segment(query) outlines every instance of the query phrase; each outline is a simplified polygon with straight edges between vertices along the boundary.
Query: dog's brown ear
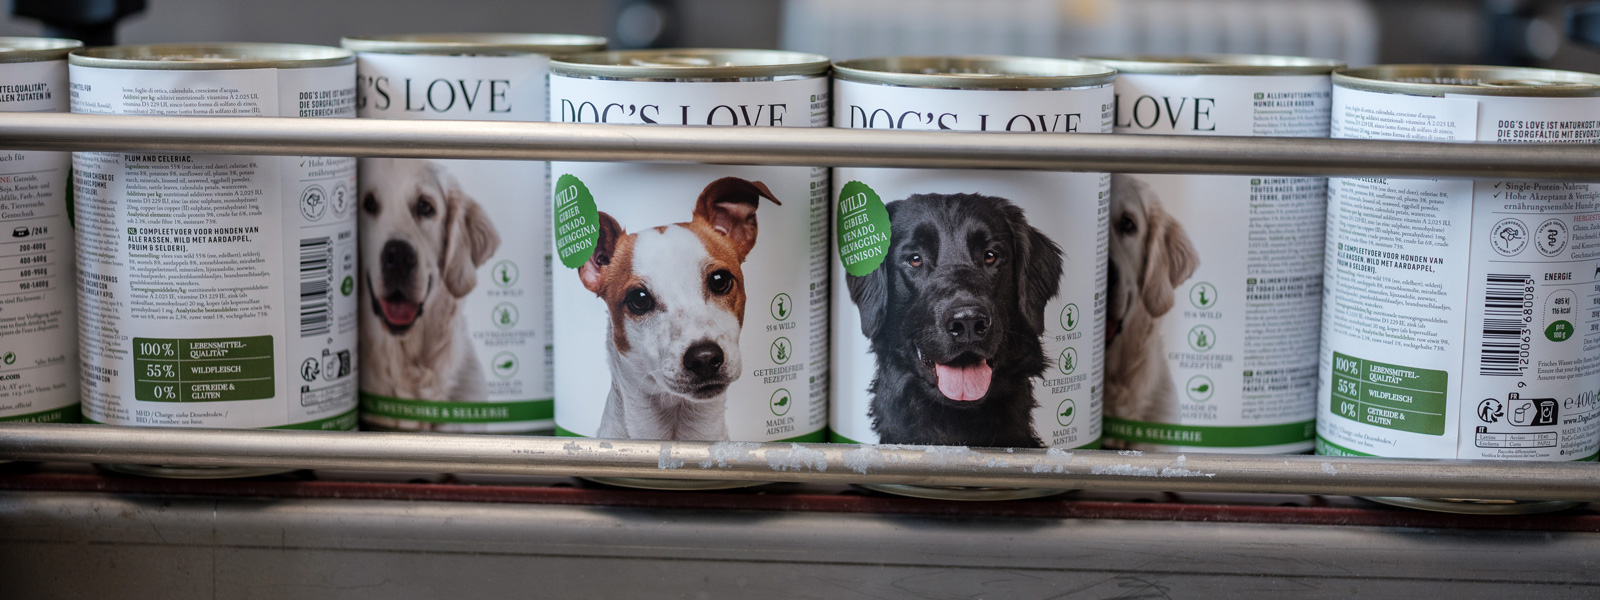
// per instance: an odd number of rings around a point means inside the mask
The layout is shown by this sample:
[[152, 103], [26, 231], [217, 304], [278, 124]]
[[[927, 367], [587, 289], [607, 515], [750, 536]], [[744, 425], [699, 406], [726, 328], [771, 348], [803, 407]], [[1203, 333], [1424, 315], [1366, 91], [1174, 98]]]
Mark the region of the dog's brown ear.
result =
[[579, 269], [579, 276], [586, 289], [598, 295], [603, 292], [605, 268], [610, 264], [615, 254], [617, 243], [625, 233], [623, 229], [615, 219], [605, 212], [599, 212], [599, 232], [594, 252], [590, 257]]
[[489, 260], [500, 246], [500, 238], [494, 225], [484, 210], [475, 200], [468, 196], [452, 181], [443, 181], [447, 214], [446, 249], [442, 260], [441, 271], [446, 288], [456, 297], [464, 297], [476, 286], [477, 268]]
[[758, 229], [756, 214], [761, 198], [767, 198], [775, 204], [782, 205], [764, 183], [733, 177], [726, 177], [712, 182], [701, 193], [696, 203], [693, 215], [695, 220], [704, 222], [719, 233], [728, 237], [737, 251], [741, 263], [755, 245]]
[[1146, 241], [1146, 262], [1142, 284], [1142, 299], [1147, 311], [1153, 316], [1159, 317], [1167, 313], [1175, 305], [1174, 289], [1182, 282], [1192, 276], [1198, 265], [1197, 253], [1182, 226], [1152, 198], [1147, 198], [1145, 203], [1147, 236]]

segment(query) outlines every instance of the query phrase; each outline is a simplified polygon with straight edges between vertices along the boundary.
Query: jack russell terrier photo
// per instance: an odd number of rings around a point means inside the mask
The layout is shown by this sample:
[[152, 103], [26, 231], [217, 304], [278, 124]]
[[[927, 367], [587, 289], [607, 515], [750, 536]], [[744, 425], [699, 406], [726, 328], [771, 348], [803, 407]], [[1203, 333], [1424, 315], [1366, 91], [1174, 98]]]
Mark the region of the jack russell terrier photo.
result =
[[707, 184], [695, 203], [691, 220], [628, 234], [610, 214], [599, 212], [599, 233], [594, 254], [577, 271], [584, 286], [605, 302], [609, 313], [606, 347], [612, 383], [598, 432], [599, 438], [720, 441], [730, 439], [725, 418], [726, 390], [741, 374], [739, 341], [746, 301], [742, 264], [756, 243], [758, 228], [756, 214], [762, 197], [781, 205], [765, 184], [727, 176]]

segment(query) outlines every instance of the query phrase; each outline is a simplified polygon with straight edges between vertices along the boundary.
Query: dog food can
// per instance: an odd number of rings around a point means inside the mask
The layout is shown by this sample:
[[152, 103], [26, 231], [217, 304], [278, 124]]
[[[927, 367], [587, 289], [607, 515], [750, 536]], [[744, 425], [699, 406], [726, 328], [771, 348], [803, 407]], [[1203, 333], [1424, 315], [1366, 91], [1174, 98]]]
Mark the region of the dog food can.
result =
[[[364, 428], [496, 433], [548, 432], [553, 427], [550, 279], [548, 162], [369, 158], [362, 159], [359, 194], [361, 243], [358, 291], [361, 328], [361, 419]], [[436, 34], [344, 39], [343, 46], [358, 52], [357, 114], [362, 118], [497, 121], [547, 121], [548, 55], [604, 49], [605, 38], [568, 35], [510, 34]]]
[[[1325, 220], [1326, 178], [1213, 175], [1116, 175], [1112, 178], [1104, 409], [1107, 446], [1151, 450], [1267, 453], [1307, 452], [1312, 449]], [[1118, 70], [1115, 130], [1119, 134], [1327, 138], [1331, 100], [1330, 73], [1343, 64], [1332, 60], [1258, 55], [1146, 56], [1088, 58]]]
[[[49, 423], [80, 421], [73, 237], [69, 207], [71, 159], [69, 153], [0, 150], [0, 233], [5, 236], [0, 251], [0, 420]], [[66, 112], [68, 108], [67, 54], [83, 44], [72, 39], [0, 37], [0, 112]]]
[[[838, 442], [991, 447], [1098, 448], [1100, 443], [1107, 228], [1110, 176], [1106, 173], [840, 168], [834, 172], [832, 237], [838, 262], [833, 275], [833, 439]], [[835, 127], [862, 129], [1111, 134], [1115, 70], [1069, 59], [917, 57], [841, 61], [835, 65]], [[1000, 498], [1038, 496], [1060, 490], [975, 490], [888, 486], [885, 491], [946, 498]]]
[[[806, 167], [554, 162], [554, 286], [556, 321], [556, 421], [559, 435], [616, 439], [821, 442], [825, 441], [828, 325], [827, 169]], [[794, 52], [692, 49], [598, 53], [563, 57], [552, 62], [550, 116], [559, 122], [730, 127], [827, 127], [829, 120], [828, 60], [824, 57]], [[621, 481], [648, 487], [729, 487], [733, 482]]]
[[[1600, 184], [1492, 179], [1462, 180], [1333, 177], [1330, 181], [1316, 450], [1324, 455], [1531, 461], [1593, 461], [1600, 450]], [[1549, 70], [1494, 67], [1405, 65], [1351, 69], [1334, 73], [1332, 135], [1336, 138], [1473, 142], [1600, 144], [1600, 76]], [[1563, 502], [1501, 502], [1386, 499], [1409, 506], [1454, 512], [1535, 512], [1571, 506]]]
[[[349, 430], [356, 426], [356, 162], [354, 158], [205, 155], [176, 150], [160, 152], [74, 152], [83, 411], [86, 421], [129, 426]], [[276, 44], [186, 44], [95, 48], [70, 56], [71, 108], [76, 114], [354, 118], [355, 70], [353, 53], [338, 48]], [[227, 477], [256, 475], [283, 469], [201, 469], [130, 465], [113, 467], [137, 473], [181, 477]]]

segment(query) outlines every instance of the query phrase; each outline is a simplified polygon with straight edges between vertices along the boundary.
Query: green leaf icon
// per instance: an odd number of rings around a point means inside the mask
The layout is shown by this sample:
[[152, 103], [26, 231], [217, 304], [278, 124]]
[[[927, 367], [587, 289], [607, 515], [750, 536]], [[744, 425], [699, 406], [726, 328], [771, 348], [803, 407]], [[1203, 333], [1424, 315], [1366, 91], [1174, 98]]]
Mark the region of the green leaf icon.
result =
[[512, 368], [516, 364], [512, 361], [508, 360], [503, 362], [498, 365], [498, 368], [504, 370], [508, 370]]
[[1074, 412], [1074, 407], [1068, 406], [1063, 413], [1059, 416], [1066, 417], [1070, 417]]
[[1201, 384], [1201, 385], [1193, 389], [1196, 393], [1203, 394], [1208, 392], [1212, 387], [1208, 384]]
[[779, 407], [786, 406], [789, 402], [789, 397], [784, 395], [779, 401], [774, 404]]

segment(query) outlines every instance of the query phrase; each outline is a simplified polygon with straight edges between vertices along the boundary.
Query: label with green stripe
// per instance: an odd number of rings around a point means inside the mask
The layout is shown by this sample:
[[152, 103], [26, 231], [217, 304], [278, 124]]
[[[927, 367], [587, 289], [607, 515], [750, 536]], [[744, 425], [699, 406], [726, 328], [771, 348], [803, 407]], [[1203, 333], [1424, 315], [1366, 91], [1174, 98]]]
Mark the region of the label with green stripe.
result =
[[1315, 420], [1274, 425], [1252, 426], [1210, 426], [1180, 425], [1144, 422], [1105, 417], [1104, 422], [1104, 435], [1109, 438], [1142, 443], [1197, 447], [1238, 448], [1274, 446], [1310, 442], [1315, 432]]
[[462, 423], [475, 424], [535, 421], [552, 419], [554, 414], [553, 401], [549, 399], [505, 402], [443, 402], [403, 399], [362, 392], [360, 396], [360, 407], [364, 414], [400, 419], [436, 423]]
[[43, 423], [77, 423], [81, 421], [81, 410], [78, 402], [70, 405], [49, 410], [25, 414], [9, 416], [0, 416], [0, 422]]

